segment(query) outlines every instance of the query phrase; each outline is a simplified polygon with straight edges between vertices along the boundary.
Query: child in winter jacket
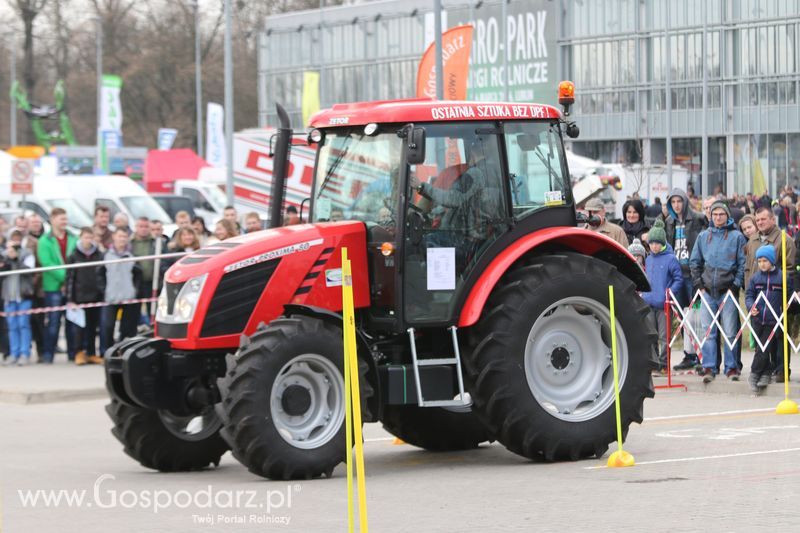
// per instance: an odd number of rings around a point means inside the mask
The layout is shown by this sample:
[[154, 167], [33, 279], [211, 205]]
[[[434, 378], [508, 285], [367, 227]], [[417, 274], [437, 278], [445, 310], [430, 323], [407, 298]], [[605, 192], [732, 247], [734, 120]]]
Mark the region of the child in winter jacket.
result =
[[[98, 267], [86, 267], [67, 270], [66, 297], [68, 304], [75, 304], [101, 302], [104, 296], [98, 284]], [[77, 352], [75, 358], [75, 365], [94, 364], [103, 364], [103, 359], [97, 355], [97, 333], [100, 322], [101, 308], [84, 308], [85, 324], [83, 328], [79, 328], [76, 337]], [[79, 239], [75, 249], [66, 262], [72, 264], [77, 263], [98, 262], [103, 260], [103, 253], [94, 241], [94, 230], [90, 227], [83, 227], [80, 232]]]
[[666, 316], [664, 308], [668, 288], [677, 297], [682, 289], [684, 280], [680, 265], [673, 251], [672, 247], [667, 244], [663, 222], [657, 220], [649, 233], [648, 238], [651, 254], [645, 259], [645, 270], [651, 286], [651, 291], [640, 295], [650, 307], [652, 316], [656, 323], [659, 336], [659, 374], [663, 375], [667, 372], [666, 349], [669, 333], [666, 328]]
[[[756, 255], [758, 270], [751, 278], [746, 291], [745, 302], [750, 312], [750, 324], [757, 338], [755, 354], [748, 382], [753, 392], [762, 392], [770, 382], [772, 371], [782, 367], [783, 362], [778, 360], [778, 347], [783, 343], [781, 328], [776, 329], [774, 335], [772, 332], [783, 309], [783, 272], [775, 265], [776, 253], [773, 245], [764, 245], [757, 250]], [[792, 293], [792, 279], [787, 277], [787, 295]]]

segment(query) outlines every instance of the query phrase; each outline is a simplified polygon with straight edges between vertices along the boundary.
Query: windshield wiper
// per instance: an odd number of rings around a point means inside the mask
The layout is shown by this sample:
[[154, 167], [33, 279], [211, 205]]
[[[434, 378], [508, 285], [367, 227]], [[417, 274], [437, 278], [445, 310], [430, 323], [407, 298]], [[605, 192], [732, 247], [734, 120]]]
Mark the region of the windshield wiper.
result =
[[341, 162], [347, 154], [353, 142], [349, 142], [346, 146], [341, 152], [338, 157], [334, 160], [326, 174], [324, 179], [317, 192], [316, 198], [319, 198], [321, 194], [325, 189]]

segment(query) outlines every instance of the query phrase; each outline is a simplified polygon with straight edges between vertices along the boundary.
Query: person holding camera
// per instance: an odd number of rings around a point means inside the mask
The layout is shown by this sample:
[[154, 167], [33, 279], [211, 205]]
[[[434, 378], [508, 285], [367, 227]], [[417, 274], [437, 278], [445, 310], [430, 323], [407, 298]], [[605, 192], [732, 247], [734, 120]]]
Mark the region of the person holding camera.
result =
[[605, 207], [601, 199], [597, 198], [591, 198], [586, 204], [584, 208], [590, 215], [599, 218], [599, 224], [595, 225], [590, 222], [587, 229], [606, 235], [620, 244], [627, 249], [629, 245], [628, 237], [623, 229], [619, 226], [608, 221], [606, 217]]
[[[15, 314], [6, 317], [8, 327], [9, 345], [9, 355], [4, 364], [11, 365], [16, 364], [20, 366], [27, 365], [30, 359], [31, 347], [31, 333], [30, 316], [26, 314]], [[3, 283], [2, 292], [6, 313], [26, 312], [31, 309], [34, 291], [33, 278], [32, 274], [24, 274], [20, 273], [6, 278]], [[10, 271], [21, 271], [35, 267], [35, 256], [28, 250], [22, 246], [23, 233], [15, 228], [10, 236], [3, 254], [3, 270]]]

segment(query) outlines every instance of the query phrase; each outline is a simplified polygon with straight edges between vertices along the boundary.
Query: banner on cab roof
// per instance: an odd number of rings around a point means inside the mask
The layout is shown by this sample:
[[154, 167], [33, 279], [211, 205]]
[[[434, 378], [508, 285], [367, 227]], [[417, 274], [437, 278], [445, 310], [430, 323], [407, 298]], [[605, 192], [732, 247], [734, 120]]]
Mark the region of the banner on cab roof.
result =
[[[473, 26], [469, 25], [462, 25], [450, 29], [442, 33], [443, 81], [444, 87], [443, 96], [445, 100], [465, 100], [467, 96], [467, 82], [469, 74], [469, 63], [472, 41]], [[416, 97], [423, 97], [436, 98], [436, 49], [435, 42], [430, 44], [423, 55], [418, 68]]]

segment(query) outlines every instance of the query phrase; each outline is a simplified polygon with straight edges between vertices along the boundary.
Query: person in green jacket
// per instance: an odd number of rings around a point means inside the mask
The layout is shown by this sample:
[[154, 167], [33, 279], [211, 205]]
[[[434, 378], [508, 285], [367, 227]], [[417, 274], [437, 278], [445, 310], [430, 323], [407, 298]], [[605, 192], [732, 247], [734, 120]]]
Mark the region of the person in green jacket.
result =
[[[67, 231], [67, 212], [61, 208], [53, 208], [50, 217], [51, 231], [42, 236], [38, 243], [37, 254], [40, 264], [44, 267], [65, 264], [68, 256], [72, 254], [77, 242], [76, 237]], [[42, 286], [44, 294], [44, 304], [48, 307], [61, 306], [66, 302], [64, 293], [66, 274], [65, 270], [45, 271], [42, 276]], [[55, 311], [46, 314], [43, 353], [39, 354], [41, 362], [48, 364], [52, 364], [58, 339], [63, 311]], [[76, 351], [75, 340], [75, 325], [67, 321], [65, 327], [68, 357], [70, 361], [74, 360]]]

